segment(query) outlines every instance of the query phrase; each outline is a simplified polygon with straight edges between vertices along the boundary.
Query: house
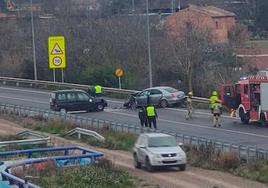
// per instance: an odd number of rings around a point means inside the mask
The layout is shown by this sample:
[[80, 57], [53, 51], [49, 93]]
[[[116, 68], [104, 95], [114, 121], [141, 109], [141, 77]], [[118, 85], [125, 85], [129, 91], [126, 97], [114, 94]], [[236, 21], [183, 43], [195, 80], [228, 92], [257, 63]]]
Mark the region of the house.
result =
[[181, 10], [171, 15], [166, 18], [166, 27], [170, 35], [175, 37], [179, 37], [181, 32], [185, 30], [190, 24], [199, 30], [208, 30], [211, 32], [212, 40], [217, 43], [224, 43], [228, 42], [228, 32], [235, 24], [235, 14], [231, 12], [212, 6], [208, 6], [204, 7], [193, 5], [189, 5], [188, 7]]

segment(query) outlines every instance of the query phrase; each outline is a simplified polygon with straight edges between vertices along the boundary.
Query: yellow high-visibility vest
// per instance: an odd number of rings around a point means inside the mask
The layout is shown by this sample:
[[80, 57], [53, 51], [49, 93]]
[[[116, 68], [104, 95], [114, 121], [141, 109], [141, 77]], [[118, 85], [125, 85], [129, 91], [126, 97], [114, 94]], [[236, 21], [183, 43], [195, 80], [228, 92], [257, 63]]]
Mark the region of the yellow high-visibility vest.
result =
[[147, 116], [150, 117], [156, 116], [155, 115], [155, 107], [153, 106], [148, 106], [146, 109], [147, 113]]
[[100, 85], [96, 85], [95, 88], [95, 93], [97, 94], [101, 94], [102, 92], [102, 87]]
[[214, 107], [213, 106], [213, 104], [215, 104], [218, 99], [218, 96], [214, 96], [214, 95], [210, 97], [210, 108]]

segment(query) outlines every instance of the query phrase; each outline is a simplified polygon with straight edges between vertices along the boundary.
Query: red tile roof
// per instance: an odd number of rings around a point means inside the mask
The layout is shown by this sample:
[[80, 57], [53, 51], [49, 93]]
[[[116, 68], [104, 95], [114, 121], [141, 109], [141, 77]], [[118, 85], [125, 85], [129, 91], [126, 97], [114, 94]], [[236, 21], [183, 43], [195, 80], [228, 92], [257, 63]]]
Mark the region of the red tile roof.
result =
[[205, 7], [193, 5], [189, 5], [189, 8], [203, 13], [208, 15], [212, 17], [235, 17], [236, 15], [234, 13], [227, 11], [223, 9], [218, 8], [213, 6], [205, 6]]

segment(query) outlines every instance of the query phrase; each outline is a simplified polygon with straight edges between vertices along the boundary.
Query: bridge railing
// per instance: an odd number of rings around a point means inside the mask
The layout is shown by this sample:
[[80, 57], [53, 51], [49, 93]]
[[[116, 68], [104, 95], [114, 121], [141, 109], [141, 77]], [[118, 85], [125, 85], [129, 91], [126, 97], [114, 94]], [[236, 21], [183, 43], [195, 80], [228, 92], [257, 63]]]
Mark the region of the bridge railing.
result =
[[230, 143], [223, 141], [217, 140], [196, 136], [185, 134], [180, 132], [176, 132], [162, 129], [158, 130], [144, 129], [137, 125], [123, 124], [111, 121], [97, 119], [93, 118], [85, 117], [67, 113], [64, 113], [47, 110], [29, 107], [15, 105], [5, 104], [0, 104], [0, 113], [11, 114], [15, 114], [16, 116], [27, 117], [33, 117], [37, 116], [46, 119], [61, 119], [61, 120], [75, 123], [78, 126], [84, 129], [107, 129], [119, 132], [124, 132], [128, 133], [139, 134], [145, 132], [160, 132], [169, 134], [175, 136], [178, 142], [181, 142], [186, 145], [190, 145], [200, 147], [211, 147], [217, 150], [226, 151], [230, 151], [237, 152], [240, 158], [244, 160], [249, 161], [257, 159], [263, 159], [268, 160], [268, 150], [251, 146], [241, 145]]
[[[80, 89], [87, 90], [89, 87], [89, 85], [76, 84], [72, 83], [52, 82], [53, 81], [35, 80], [27, 79], [8, 77], [0, 77], [0, 83], [4, 85], [8, 85], [21, 86], [36, 87], [48, 88], [51, 87], [60, 89], [63, 88], [76, 89]], [[138, 92], [138, 90], [133, 90], [114, 88], [109, 87], [105, 87], [103, 88], [105, 92], [118, 94], [129, 95]], [[207, 103], [210, 101], [206, 98], [198, 97], [193, 97], [193, 100], [197, 102]]]

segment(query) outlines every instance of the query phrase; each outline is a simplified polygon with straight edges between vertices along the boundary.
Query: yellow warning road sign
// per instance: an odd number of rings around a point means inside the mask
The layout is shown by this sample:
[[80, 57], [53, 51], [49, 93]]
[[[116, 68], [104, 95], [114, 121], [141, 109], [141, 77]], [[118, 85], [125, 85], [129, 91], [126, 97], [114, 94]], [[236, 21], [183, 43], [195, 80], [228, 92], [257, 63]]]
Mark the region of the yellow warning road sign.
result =
[[65, 40], [64, 36], [49, 36], [48, 39], [48, 43], [49, 67], [50, 69], [65, 68], [66, 68], [66, 62], [65, 45]]
[[118, 77], [122, 77], [123, 75], [123, 70], [121, 68], [117, 68], [115, 71], [115, 75]]

